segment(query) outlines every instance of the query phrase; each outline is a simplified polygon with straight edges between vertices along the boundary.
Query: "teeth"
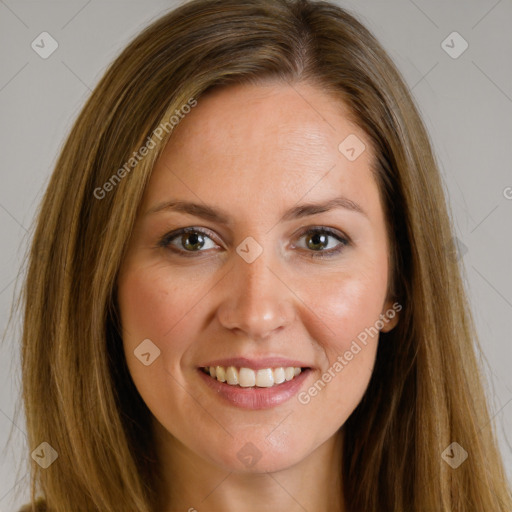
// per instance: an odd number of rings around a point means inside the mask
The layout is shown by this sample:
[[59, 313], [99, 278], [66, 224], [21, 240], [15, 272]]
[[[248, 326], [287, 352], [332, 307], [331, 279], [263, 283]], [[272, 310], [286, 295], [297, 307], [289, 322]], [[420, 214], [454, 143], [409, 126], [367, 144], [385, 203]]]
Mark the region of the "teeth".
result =
[[246, 368], [241, 368], [239, 372], [239, 376], [240, 386], [243, 387], [254, 387], [256, 384], [256, 378], [255, 373], [252, 369]]
[[253, 387], [271, 387], [291, 380], [302, 372], [301, 367], [286, 367], [270, 368], [255, 370], [243, 367], [239, 369], [233, 366], [225, 368], [220, 365], [215, 367], [206, 367], [202, 370], [220, 382], [227, 382], [227, 384], [246, 388]]
[[288, 367], [284, 369], [285, 377], [286, 381], [293, 379], [294, 375], [295, 375], [293, 367]]
[[226, 381], [225, 370], [223, 367], [218, 366], [216, 367], [215, 368], [216, 376], [217, 380], [221, 382], [225, 382]]
[[281, 367], [279, 368], [274, 369], [274, 382], [275, 384], [279, 384], [285, 381], [285, 370]]
[[269, 368], [265, 369], [261, 369], [257, 371], [256, 378], [256, 387], [272, 387], [274, 384], [274, 379], [273, 370]]
[[226, 373], [226, 379], [228, 384], [232, 385], [236, 385], [239, 383], [238, 374], [238, 373], [235, 367], [231, 366], [227, 368]]

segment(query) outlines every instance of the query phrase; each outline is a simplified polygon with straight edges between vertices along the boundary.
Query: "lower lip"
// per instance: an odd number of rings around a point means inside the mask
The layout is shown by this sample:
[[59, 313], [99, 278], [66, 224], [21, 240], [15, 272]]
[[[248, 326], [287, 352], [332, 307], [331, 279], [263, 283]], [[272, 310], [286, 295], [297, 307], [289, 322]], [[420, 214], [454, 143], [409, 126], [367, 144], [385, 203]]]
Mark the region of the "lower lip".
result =
[[310, 373], [310, 369], [303, 370], [300, 374], [291, 380], [269, 388], [246, 388], [235, 386], [220, 382], [208, 375], [203, 370], [198, 369], [202, 379], [214, 392], [232, 405], [242, 408], [254, 410], [267, 409], [277, 406], [285, 402], [297, 394], [303, 383]]

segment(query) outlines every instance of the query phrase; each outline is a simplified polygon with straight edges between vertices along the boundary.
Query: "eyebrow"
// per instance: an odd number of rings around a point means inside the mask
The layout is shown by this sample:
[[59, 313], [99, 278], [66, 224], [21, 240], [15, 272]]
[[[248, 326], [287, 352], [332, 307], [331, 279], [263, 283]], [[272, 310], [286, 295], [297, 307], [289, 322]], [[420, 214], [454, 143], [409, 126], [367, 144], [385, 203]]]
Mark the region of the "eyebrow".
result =
[[[221, 224], [230, 225], [232, 222], [229, 214], [221, 209], [217, 209], [208, 205], [185, 201], [170, 200], [159, 204], [148, 210], [144, 215], [148, 215], [164, 211], [170, 210], [192, 215]], [[367, 217], [367, 213], [355, 202], [345, 197], [336, 197], [325, 202], [319, 203], [307, 203], [295, 206], [284, 213], [280, 220], [280, 222], [293, 220], [329, 211], [333, 209], [340, 208], [359, 213]]]

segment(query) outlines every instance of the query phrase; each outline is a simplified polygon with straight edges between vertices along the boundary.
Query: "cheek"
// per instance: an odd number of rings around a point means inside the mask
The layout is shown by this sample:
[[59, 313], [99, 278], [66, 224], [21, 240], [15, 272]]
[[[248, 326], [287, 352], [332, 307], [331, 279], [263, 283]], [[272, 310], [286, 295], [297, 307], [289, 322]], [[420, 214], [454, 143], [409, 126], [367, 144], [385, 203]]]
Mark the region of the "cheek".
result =
[[[123, 343], [128, 366], [135, 381], [141, 384], [156, 385], [155, 379], [164, 378], [167, 370], [178, 378], [181, 372], [180, 362], [190, 343], [198, 334], [193, 330], [198, 328], [200, 322], [193, 320], [194, 309], [205, 290], [198, 281], [188, 280], [184, 283], [170, 277], [169, 272], [157, 267], [141, 267], [128, 269], [119, 283], [118, 300], [121, 320]], [[152, 366], [143, 366], [133, 353], [145, 339], [150, 339], [161, 352]]]
[[296, 283], [302, 291], [301, 295], [308, 306], [311, 313], [308, 324], [315, 327], [314, 338], [332, 355], [348, 350], [352, 340], [356, 339], [361, 333], [375, 325], [381, 314], [385, 302], [387, 289], [387, 262], [386, 255], [383, 250], [379, 257], [369, 258], [361, 258], [356, 262], [351, 260], [344, 268], [322, 275], [316, 274], [307, 280], [301, 275], [301, 282]]
[[[175, 275], [170, 276], [169, 269], [161, 265], [135, 265], [125, 270], [118, 286], [118, 300], [120, 312], [124, 350], [129, 371], [134, 383], [142, 398], [154, 416], [173, 433], [181, 423], [171, 419], [171, 413], [178, 418], [185, 418], [195, 413], [196, 403], [184, 389], [186, 381], [182, 365], [186, 363], [188, 351], [194, 346], [193, 341], [199, 338], [201, 321], [198, 317], [201, 303], [207, 291], [204, 285], [204, 278], [198, 274], [194, 278], [180, 279]], [[151, 340], [160, 351], [158, 356], [147, 366], [140, 361], [134, 352], [142, 353], [138, 348], [142, 341], [147, 339]]]
[[127, 270], [119, 284], [118, 302], [120, 307], [121, 321], [123, 328], [123, 333], [130, 343], [147, 338], [158, 340], [162, 340], [171, 335], [185, 317], [192, 306], [200, 291], [193, 281], [189, 280], [186, 284], [171, 278], [168, 272], [157, 267], [140, 267]]
[[386, 296], [387, 279], [385, 254], [378, 260], [362, 263], [360, 269], [332, 274], [320, 279], [315, 279], [316, 285], [304, 288], [304, 302], [310, 306], [307, 323], [311, 334], [318, 344], [317, 350], [323, 363], [312, 384], [299, 398], [299, 402], [309, 408], [312, 414], [321, 414], [327, 407], [339, 425], [343, 424], [360, 401], [367, 387], [372, 374], [378, 343], [378, 322]]

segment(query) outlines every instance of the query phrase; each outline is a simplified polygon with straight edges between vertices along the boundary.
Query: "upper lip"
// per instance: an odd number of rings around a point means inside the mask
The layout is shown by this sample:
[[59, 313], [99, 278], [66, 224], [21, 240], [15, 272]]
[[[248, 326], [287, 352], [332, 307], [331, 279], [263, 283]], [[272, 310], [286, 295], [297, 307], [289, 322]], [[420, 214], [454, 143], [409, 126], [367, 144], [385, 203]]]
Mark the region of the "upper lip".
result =
[[206, 363], [199, 367], [205, 367], [218, 366], [227, 367], [231, 366], [239, 368], [245, 367], [246, 368], [250, 368], [256, 370], [268, 368], [287, 367], [293, 367], [310, 368], [309, 364], [296, 360], [289, 359], [282, 357], [273, 357], [254, 359], [243, 357], [236, 357], [232, 358], [220, 359]]

